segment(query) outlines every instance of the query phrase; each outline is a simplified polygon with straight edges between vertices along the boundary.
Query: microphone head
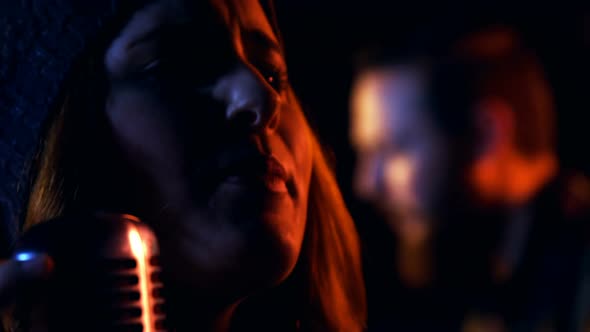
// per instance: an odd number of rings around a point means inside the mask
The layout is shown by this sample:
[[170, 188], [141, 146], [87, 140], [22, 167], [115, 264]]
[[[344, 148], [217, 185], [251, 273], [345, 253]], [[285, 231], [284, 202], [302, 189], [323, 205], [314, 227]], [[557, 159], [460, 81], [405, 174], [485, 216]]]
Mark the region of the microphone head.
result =
[[14, 256], [18, 260], [26, 259], [28, 255], [38, 252], [47, 253], [54, 260], [54, 273], [44, 288], [31, 295], [38, 299], [43, 298], [48, 331], [142, 331], [146, 332], [167, 331], [158, 244], [155, 236], [149, 227], [134, 216], [122, 214], [108, 214], [102, 213], [90, 216], [77, 216], [63, 217], [39, 224], [31, 228], [22, 238], [18, 244]]

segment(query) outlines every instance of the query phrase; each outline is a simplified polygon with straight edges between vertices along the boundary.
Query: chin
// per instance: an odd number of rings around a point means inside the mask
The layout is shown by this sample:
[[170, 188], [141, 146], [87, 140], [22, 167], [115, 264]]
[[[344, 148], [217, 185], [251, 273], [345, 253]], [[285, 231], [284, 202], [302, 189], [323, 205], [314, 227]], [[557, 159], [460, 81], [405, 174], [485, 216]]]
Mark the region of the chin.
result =
[[[284, 280], [289, 276], [297, 262], [301, 250], [302, 236], [303, 231], [299, 231], [297, 225], [304, 225], [293, 218], [294, 213], [278, 213], [272, 210], [264, 212], [258, 221], [258, 227], [248, 227], [245, 232], [244, 236], [246, 240], [239, 254], [241, 257], [237, 270], [241, 271], [242, 275], [250, 275], [252, 284], [259, 288], [263, 288], [276, 285]], [[257, 224], [253, 221], [251, 225]]]
[[252, 290], [259, 290], [278, 285], [290, 275], [296, 264], [299, 254], [299, 248], [295, 248], [284, 241], [284, 239], [276, 238], [270, 244], [260, 246], [258, 252], [252, 252], [253, 255], [244, 260], [250, 263], [244, 265], [239, 269], [243, 275], [249, 275], [250, 280], [248, 281], [246, 287], [250, 286]]
[[290, 275], [299, 257], [303, 235], [304, 219], [296, 220], [292, 204], [290, 209], [265, 208], [260, 211], [252, 208], [242, 210], [233, 202], [233, 209], [221, 211], [217, 210], [204, 213], [213, 218], [206, 220], [189, 217], [178, 224], [177, 231], [168, 233], [161, 243], [163, 262], [170, 280], [177, 287], [188, 289], [209, 296], [221, 296], [231, 298], [239, 298], [280, 283]]

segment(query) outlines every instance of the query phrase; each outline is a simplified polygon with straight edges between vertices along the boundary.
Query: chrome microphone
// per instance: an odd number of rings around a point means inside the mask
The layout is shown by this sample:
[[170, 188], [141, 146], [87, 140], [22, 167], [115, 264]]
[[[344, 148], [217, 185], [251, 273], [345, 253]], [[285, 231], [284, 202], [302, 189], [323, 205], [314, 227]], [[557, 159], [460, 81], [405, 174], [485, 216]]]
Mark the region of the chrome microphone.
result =
[[54, 265], [53, 273], [47, 285], [42, 289], [47, 331], [82, 331], [159, 332], [168, 331], [165, 314], [165, 307], [158, 244], [154, 234], [149, 227], [134, 216], [122, 214], [97, 214], [92, 216], [76, 216], [64, 217], [42, 223], [31, 228], [18, 243], [14, 258], [21, 261], [38, 252], [46, 253], [53, 259]]

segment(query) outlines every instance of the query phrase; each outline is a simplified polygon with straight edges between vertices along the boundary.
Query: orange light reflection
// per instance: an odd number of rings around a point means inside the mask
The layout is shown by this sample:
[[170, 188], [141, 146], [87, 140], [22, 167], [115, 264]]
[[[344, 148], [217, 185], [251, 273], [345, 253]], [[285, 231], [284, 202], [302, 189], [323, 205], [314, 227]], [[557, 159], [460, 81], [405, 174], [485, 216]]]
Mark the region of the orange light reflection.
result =
[[146, 255], [146, 248], [137, 230], [131, 229], [128, 234], [132, 252], [138, 263], [138, 267], [140, 271], [140, 275], [144, 277], [139, 277], [141, 297], [140, 298], [142, 305], [142, 320], [147, 332], [153, 332], [152, 327], [151, 306], [148, 288], [147, 279], [145, 276], [147, 276]]

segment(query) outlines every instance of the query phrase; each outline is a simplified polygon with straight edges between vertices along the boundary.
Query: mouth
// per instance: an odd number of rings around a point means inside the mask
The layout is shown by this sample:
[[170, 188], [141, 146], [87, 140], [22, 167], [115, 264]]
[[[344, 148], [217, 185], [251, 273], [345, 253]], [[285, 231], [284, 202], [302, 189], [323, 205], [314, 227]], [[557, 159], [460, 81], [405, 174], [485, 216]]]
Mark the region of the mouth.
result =
[[253, 188], [265, 189], [267, 191], [274, 193], [288, 193], [288, 176], [286, 171], [282, 164], [273, 156], [253, 155], [233, 162], [222, 169], [222, 182]]

